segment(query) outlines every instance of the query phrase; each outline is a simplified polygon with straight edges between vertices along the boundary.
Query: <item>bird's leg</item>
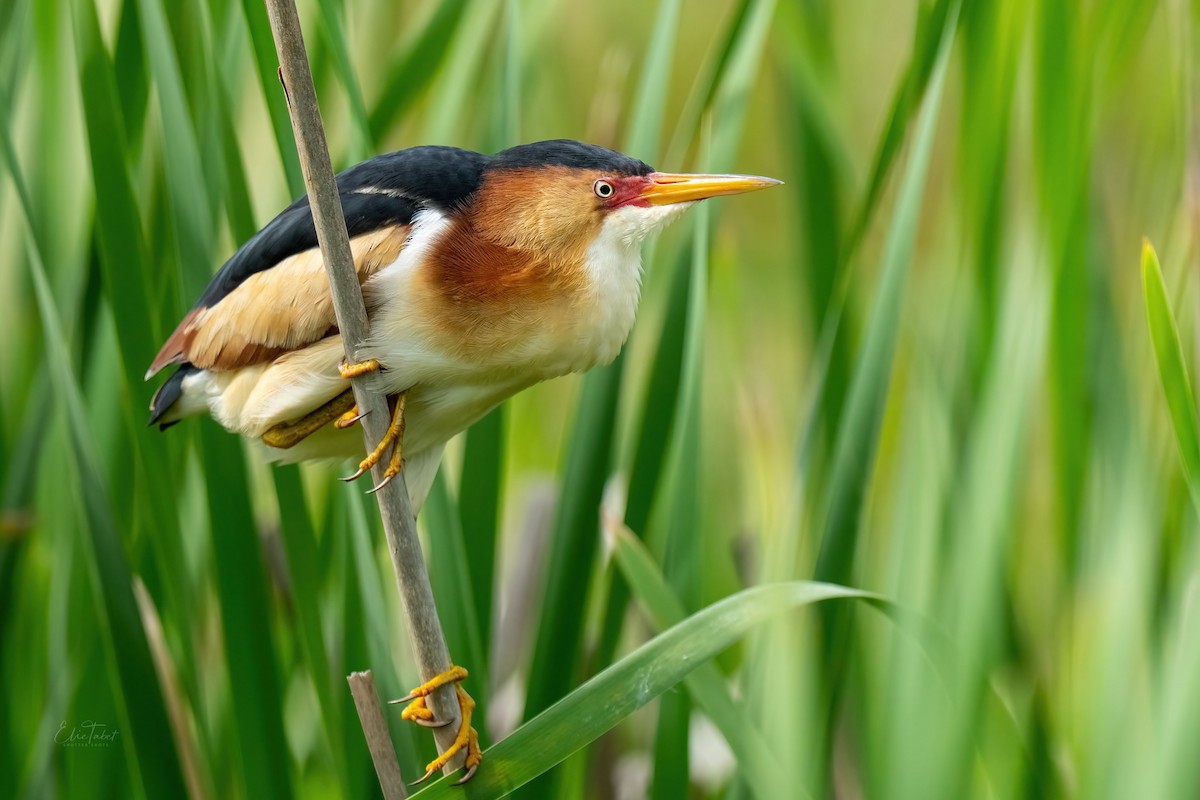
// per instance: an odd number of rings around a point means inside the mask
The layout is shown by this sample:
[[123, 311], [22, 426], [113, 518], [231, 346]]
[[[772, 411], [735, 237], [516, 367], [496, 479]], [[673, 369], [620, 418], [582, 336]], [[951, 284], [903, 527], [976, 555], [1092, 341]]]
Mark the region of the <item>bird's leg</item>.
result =
[[410, 704], [402, 711], [401, 718], [426, 727], [440, 727], [426, 703], [426, 698], [436, 690], [450, 683], [454, 683], [461, 716], [461, 724], [454, 743], [443, 753], [427, 765], [427, 773], [415, 783], [422, 782], [444, 767], [458, 752], [466, 750], [465, 766], [468, 771], [458, 783], [464, 783], [472, 777], [482, 759], [477, 733], [471, 724], [475, 702], [461, 686], [461, 681], [468, 677], [467, 670], [458, 666], [453, 666], [448, 670], [438, 675], [415, 689], [406, 696], [389, 702]]
[[404, 464], [402, 443], [403, 433], [405, 426], [401, 410], [400, 433], [392, 447], [389, 463], [385, 471], [382, 481], [366, 493], [372, 494], [378, 491], [388, 484], [395, 476], [399, 474]]
[[380, 363], [375, 359], [369, 359], [362, 362], [352, 364], [343, 362], [339, 364], [338, 368], [340, 376], [344, 379], [349, 379], [380, 370]]
[[342, 417], [354, 408], [354, 400], [351, 391], [347, 390], [299, 420], [291, 423], [280, 423], [267, 430], [260, 439], [269, 446], [282, 449], [290, 448], [332, 421]]
[[[337, 429], [348, 428], [361, 419], [362, 415], [358, 413], [351, 390], [346, 390], [337, 397], [295, 422], [278, 424], [269, 429], [260, 439], [269, 446], [282, 449], [290, 448], [332, 421]], [[379, 362], [373, 358], [363, 362], [352, 364], [341, 363], [338, 368], [341, 378], [348, 379], [380, 370]]]
[[389, 402], [393, 404], [391, 422], [382, 439], [371, 453], [361, 462], [357, 471], [343, 480], [348, 481], [355, 480], [378, 464], [391, 446], [391, 456], [384, 478], [378, 486], [374, 487], [371, 491], [377, 491], [387, 484], [402, 468], [403, 462], [402, 441], [405, 428], [405, 420], [404, 413], [406, 393], [402, 393], [389, 397]]

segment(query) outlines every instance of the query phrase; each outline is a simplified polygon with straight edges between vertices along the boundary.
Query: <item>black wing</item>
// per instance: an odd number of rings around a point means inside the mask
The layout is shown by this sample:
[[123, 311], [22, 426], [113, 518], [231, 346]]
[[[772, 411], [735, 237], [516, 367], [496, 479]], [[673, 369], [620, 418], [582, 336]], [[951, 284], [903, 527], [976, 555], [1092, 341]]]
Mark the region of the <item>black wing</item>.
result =
[[[483, 154], [451, 147], [419, 146], [382, 155], [345, 170], [336, 177], [349, 235], [351, 239], [387, 226], [408, 225], [421, 208], [430, 207], [448, 210], [460, 204], [478, 188], [484, 167], [490, 159]], [[215, 276], [197, 302], [195, 308], [211, 307], [235, 289], [250, 276], [274, 266], [289, 257], [316, 247], [317, 240], [306, 194], [293, 203], [243, 245]]]

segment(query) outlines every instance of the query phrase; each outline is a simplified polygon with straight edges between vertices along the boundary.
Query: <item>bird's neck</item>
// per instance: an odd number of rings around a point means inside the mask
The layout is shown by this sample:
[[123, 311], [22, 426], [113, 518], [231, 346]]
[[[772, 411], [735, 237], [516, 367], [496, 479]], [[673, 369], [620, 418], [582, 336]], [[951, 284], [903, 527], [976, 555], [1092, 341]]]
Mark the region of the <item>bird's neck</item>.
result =
[[460, 218], [449, 225], [426, 260], [428, 284], [457, 333], [452, 344], [454, 351], [486, 363], [510, 362], [537, 370], [539, 379], [581, 370], [613, 360], [633, 325], [640, 291], [640, 254], [638, 245], [618, 236], [601, 234], [577, 247], [542, 252], [505, 246], [480, 233], [468, 220]]
[[586, 249], [582, 264], [588, 277], [589, 292], [594, 302], [594, 316], [591, 324], [597, 329], [596, 340], [598, 363], [608, 363], [614, 359], [631, 331], [639, 304], [642, 272], [641, 257], [641, 238], [629, 238], [616, 226], [604, 225]]

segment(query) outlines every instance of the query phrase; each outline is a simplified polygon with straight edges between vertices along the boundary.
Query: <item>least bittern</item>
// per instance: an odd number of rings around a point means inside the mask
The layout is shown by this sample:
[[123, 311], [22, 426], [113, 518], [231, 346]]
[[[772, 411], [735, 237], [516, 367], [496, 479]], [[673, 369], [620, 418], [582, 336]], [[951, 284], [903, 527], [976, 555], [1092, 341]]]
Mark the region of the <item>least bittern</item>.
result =
[[[613, 361], [632, 328], [639, 299], [642, 241], [701, 199], [759, 190], [780, 182], [764, 177], [659, 173], [639, 160], [605, 148], [565, 139], [517, 146], [492, 156], [449, 147], [416, 147], [373, 158], [338, 175], [338, 185], [356, 267], [370, 319], [370, 337], [355, 364], [346, 364], [307, 198], [297, 200], [247, 242], [226, 263], [163, 346], [146, 374], [147, 380], [169, 364], [181, 365], [152, 398], [151, 421], [164, 429], [186, 416], [206, 411], [228, 429], [265, 444], [270, 459], [286, 461], [361, 455], [362, 438], [346, 430], [358, 419], [346, 378], [376, 370], [394, 414], [385, 439], [360, 463], [356, 478], [387, 456], [386, 481], [407, 463], [405, 476], [414, 511], [419, 510], [433, 480], [446, 442], [508, 397], [540, 381]], [[415, 690], [404, 718], [432, 724], [422, 698], [437, 686], [462, 680], [466, 672], [456, 667]], [[456, 748], [467, 748], [468, 778], [480, 761], [477, 740], [466, 712]], [[460, 686], [455, 687], [465, 712], [474, 704]], [[453, 751], [429, 766], [431, 775]]]

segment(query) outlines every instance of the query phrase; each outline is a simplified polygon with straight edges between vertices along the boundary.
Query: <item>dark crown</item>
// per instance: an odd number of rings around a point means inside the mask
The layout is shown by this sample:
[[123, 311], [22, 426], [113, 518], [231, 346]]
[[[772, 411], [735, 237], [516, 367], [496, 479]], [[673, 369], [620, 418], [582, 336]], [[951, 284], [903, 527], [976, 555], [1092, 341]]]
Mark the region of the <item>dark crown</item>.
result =
[[578, 169], [597, 170], [614, 175], [647, 175], [655, 170], [641, 161], [608, 148], [567, 139], [558, 139], [515, 146], [496, 154], [488, 164], [486, 169], [517, 169], [556, 166]]

